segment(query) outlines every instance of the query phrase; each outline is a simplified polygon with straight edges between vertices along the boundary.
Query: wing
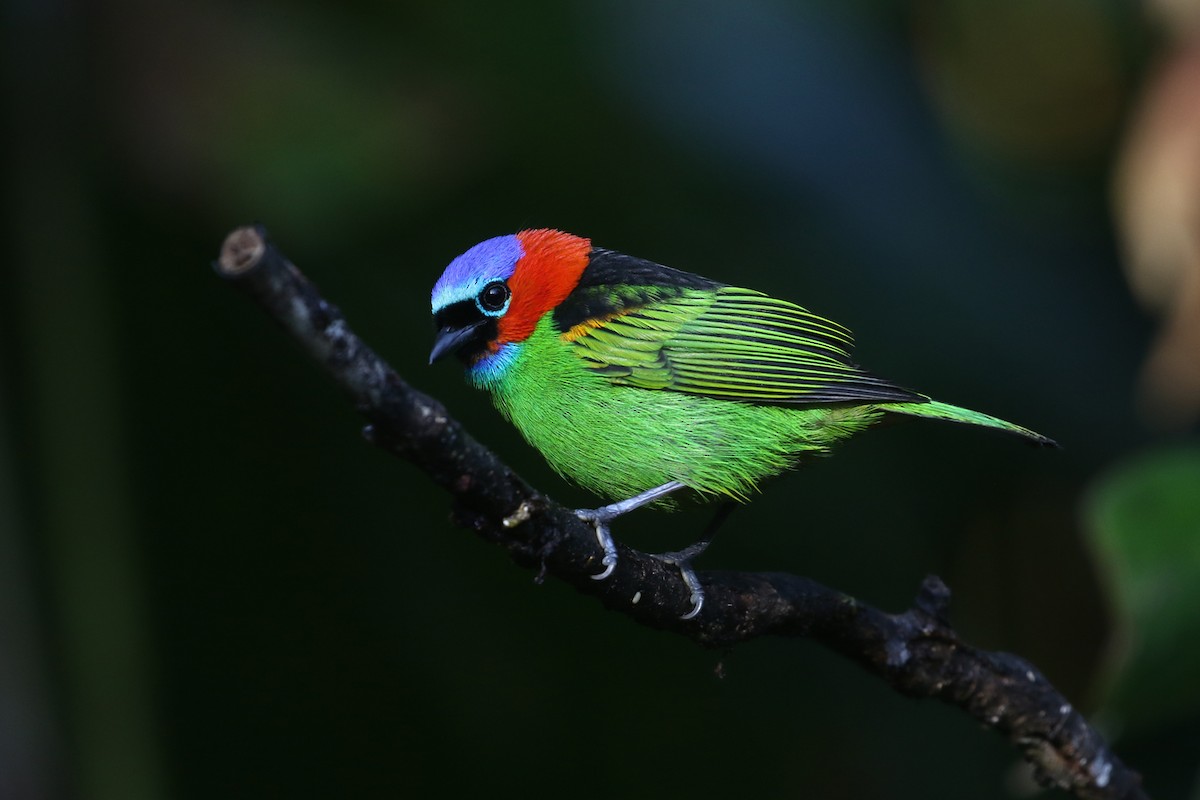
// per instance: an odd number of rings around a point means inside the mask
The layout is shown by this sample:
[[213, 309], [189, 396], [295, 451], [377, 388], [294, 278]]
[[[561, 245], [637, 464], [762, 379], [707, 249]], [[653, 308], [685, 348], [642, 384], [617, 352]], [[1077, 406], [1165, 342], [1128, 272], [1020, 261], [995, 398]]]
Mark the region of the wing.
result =
[[671, 271], [681, 279], [638, 286], [623, 284], [580, 285], [555, 316], [564, 339], [571, 343], [589, 368], [617, 383], [648, 389], [670, 390], [755, 403], [812, 405], [851, 402], [921, 402], [929, 399], [866, 373], [851, 360], [852, 336], [847, 329], [795, 305], [752, 290], [720, 285], [695, 276]]

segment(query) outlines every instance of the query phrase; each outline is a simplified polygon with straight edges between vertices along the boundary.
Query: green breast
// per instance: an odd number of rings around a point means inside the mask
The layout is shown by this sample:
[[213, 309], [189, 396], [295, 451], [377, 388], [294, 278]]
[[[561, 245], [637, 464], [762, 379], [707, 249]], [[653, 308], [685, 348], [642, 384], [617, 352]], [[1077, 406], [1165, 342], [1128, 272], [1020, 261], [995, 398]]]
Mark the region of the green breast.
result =
[[787, 469], [805, 454], [824, 451], [835, 442], [867, 427], [881, 415], [873, 406], [806, 408], [754, 404], [668, 390], [645, 389], [616, 383], [587, 367], [578, 347], [560, 336], [547, 315], [495, 383], [487, 386], [497, 407], [560, 474], [607, 499], [622, 499], [675, 479], [700, 492], [745, 499], [759, 481]]

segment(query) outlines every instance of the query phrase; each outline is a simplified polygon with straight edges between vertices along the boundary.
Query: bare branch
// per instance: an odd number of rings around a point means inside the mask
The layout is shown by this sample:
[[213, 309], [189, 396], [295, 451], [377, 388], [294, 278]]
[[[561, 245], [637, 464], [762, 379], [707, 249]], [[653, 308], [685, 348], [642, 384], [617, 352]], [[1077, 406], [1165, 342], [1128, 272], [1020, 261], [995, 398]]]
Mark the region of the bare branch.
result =
[[912, 609], [891, 615], [813, 581], [788, 574], [717, 571], [699, 572], [708, 599], [696, 620], [679, 619], [691, 606], [690, 594], [675, 568], [621, 544], [618, 567], [607, 581], [592, 581], [603, 557], [591, 526], [529, 485], [461, 427], [438, 401], [412, 388], [352, 332], [340, 312], [269, 242], [262, 227], [243, 227], [228, 235], [214, 269], [258, 301], [345, 390], [369, 423], [365, 432], [372, 443], [413, 463], [455, 499], [455, 521], [508, 550], [516, 562], [560, 579], [642, 624], [677, 633], [708, 647], [722, 647], [763, 635], [801, 636], [815, 640], [851, 659], [904, 695], [937, 698], [960, 708], [982, 724], [1007, 736], [1033, 765], [1039, 781], [1088, 799], [1145, 798], [1138, 775], [1120, 762], [1101, 737], [1033, 665], [1014, 655], [980, 650], [962, 641], [945, 617], [950, 592], [936, 576], [925, 579]]

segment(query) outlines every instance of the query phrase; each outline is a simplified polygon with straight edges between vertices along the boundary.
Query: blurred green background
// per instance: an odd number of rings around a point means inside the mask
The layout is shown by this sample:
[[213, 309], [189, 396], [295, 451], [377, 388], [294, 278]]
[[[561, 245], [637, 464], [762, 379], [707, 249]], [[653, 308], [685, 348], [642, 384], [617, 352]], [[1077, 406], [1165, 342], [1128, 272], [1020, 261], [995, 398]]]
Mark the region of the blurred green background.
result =
[[[557, 226], [629, 253], [794, 299], [855, 329], [860, 362], [890, 380], [1033, 427], [1066, 446], [1047, 453], [986, 432], [926, 423], [880, 429], [773, 485], [734, 518], [700, 567], [800, 572], [887, 609], [905, 609], [925, 573], [941, 574], [953, 590], [952, 620], [973, 643], [1026, 656], [1099, 723], [1156, 798], [1200, 798], [1200, 450], [1195, 434], [1200, 362], [1200, 86], [1194, 4], [1093, 0], [801, 0], [344, 3], [9, 0], [4, 5], [6, 247], [0, 318], [0, 797], [109, 799], [315, 797], [394, 798], [450, 793], [623, 797], [1006, 798], [1034, 792], [1013, 748], [954, 709], [903, 697], [808, 641], [756, 641], [722, 654], [635, 625], [552, 580], [544, 584], [448, 520], [449, 502], [417, 470], [362, 443], [359, 419], [333, 386], [270, 321], [208, 268], [231, 227], [258, 220], [372, 345], [538, 486], [571, 505], [596, 501], [557, 478], [450, 365], [429, 368], [428, 290], [448, 260], [480, 239], [530, 226]], [[706, 518], [696, 510], [622, 520], [620, 538], [645, 550], [684, 545]]]

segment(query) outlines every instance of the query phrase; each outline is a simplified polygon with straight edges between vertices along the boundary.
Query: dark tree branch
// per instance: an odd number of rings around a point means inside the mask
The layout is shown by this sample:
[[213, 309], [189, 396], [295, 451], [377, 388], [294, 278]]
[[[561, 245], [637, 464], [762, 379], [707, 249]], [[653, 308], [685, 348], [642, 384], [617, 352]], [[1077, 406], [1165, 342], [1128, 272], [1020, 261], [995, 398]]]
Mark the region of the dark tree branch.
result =
[[899, 614], [886, 613], [808, 579], [787, 574], [711, 571], [698, 573], [708, 595], [702, 613], [694, 620], [679, 619], [692, 605], [678, 571], [656, 559], [621, 545], [617, 569], [607, 581], [593, 581], [602, 554], [591, 526], [526, 483], [455, 421], [440, 402], [412, 388], [352, 332], [340, 312], [269, 242], [262, 227], [244, 227], [228, 235], [215, 269], [262, 305], [340, 384], [369, 422], [365, 431], [371, 442], [417, 466], [454, 498], [456, 521], [506, 549], [517, 562], [554, 576], [642, 624], [684, 635], [705, 646], [722, 647], [762, 635], [804, 636], [843, 654], [905, 695], [936, 698], [959, 707], [985, 726], [1004, 734], [1020, 749], [1042, 783], [1066, 789], [1081, 798], [1145, 798], [1138, 775], [1120, 762], [1096, 731], [1032, 664], [1014, 655], [980, 650], [962, 641], [945, 617], [950, 593], [938, 577], [926, 578], [912, 608]]

